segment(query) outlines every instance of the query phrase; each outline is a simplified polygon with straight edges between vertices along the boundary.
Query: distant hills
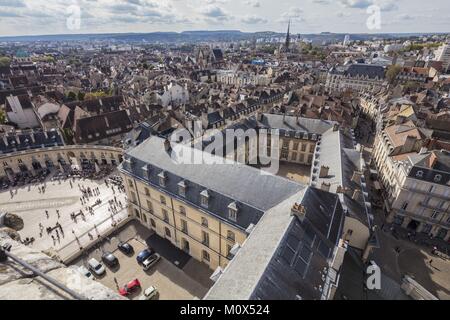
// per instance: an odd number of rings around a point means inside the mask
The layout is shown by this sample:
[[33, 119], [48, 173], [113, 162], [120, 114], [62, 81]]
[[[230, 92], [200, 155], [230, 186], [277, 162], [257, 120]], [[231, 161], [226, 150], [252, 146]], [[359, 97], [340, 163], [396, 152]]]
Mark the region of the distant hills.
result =
[[[34, 42], [39, 41], [43, 42], [56, 41], [104, 41], [133, 42], [164, 43], [200, 42], [223, 41], [228, 41], [251, 40], [257, 38], [283, 37], [286, 34], [268, 31], [251, 33], [249, 32], [242, 32], [238, 30], [221, 30], [215, 31], [202, 30], [198, 31], [170, 32], [134, 33], [116, 33], [94, 34], [70, 34], [48, 35], [24, 36], [20, 36], [0, 37], [0, 42]], [[428, 35], [433, 35], [429, 33], [394, 33], [390, 34], [351, 34], [351, 40], [369, 40], [375, 38], [379, 38], [383, 39], [390, 38], [404, 38]], [[303, 34], [300, 36], [317, 42], [330, 41], [342, 41], [346, 34], [325, 32], [318, 34]]]

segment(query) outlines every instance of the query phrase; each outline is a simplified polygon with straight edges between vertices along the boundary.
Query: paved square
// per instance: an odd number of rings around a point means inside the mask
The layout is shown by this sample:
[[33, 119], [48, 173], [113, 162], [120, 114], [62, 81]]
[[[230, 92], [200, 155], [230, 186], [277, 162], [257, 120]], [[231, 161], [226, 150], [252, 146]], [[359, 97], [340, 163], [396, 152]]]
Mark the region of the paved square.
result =
[[[119, 191], [117, 186], [110, 183], [106, 184], [103, 178], [97, 181], [85, 179], [52, 180], [50, 175], [48, 179], [42, 183], [28, 185], [20, 187], [15, 187], [0, 193], [0, 210], [16, 214], [24, 220], [24, 229], [19, 232], [21, 239], [32, 238], [36, 240], [28, 246], [38, 249], [57, 253], [61, 260], [65, 261], [80, 251], [80, 247], [85, 247], [97, 238], [113, 229], [113, 225], [122, 223], [127, 219], [126, 200], [125, 194]], [[91, 196], [81, 202], [82, 190], [91, 188]], [[108, 201], [117, 200], [116, 211], [112, 208]], [[74, 222], [70, 214], [80, 214], [82, 209], [84, 216], [79, 215]], [[93, 207], [93, 212], [89, 213], [88, 206]], [[55, 228], [49, 234], [47, 228]], [[95, 206], [95, 202], [100, 199], [101, 203]], [[57, 223], [61, 224], [61, 228], [56, 228]], [[116, 171], [111, 175], [117, 175]], [[42, 187], [46, 189], [42, 193]]]

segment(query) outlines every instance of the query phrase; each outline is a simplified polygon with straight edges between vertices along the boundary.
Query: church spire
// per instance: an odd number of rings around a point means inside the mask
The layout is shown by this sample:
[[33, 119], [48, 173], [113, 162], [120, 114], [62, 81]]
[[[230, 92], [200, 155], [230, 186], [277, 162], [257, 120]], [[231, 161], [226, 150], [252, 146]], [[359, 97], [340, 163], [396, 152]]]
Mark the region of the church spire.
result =
[[289, 20], [287, 32], [285, 44], [285, 48], [286, 52], [289, 51], [290, 43], [291, 40], [290, 35], [290, 26], [291, 22], [289, 18]]

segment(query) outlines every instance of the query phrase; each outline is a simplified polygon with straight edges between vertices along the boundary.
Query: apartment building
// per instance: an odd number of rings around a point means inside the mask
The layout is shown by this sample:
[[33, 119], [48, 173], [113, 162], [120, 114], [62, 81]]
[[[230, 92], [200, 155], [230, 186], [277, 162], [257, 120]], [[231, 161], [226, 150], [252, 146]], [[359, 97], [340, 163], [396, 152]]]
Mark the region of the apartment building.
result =
[[449, 207], [450, 194], [449, 181], [450, 157], [446, 151], [436, 151], [428, 152], [423, 146], [428, 138], [421, 129], [410, 124], [392, 125], [377, 134], [373, 154], [373, 160], [378, 170], [380, 181], [384, 187], [385, 208], [388, 212], [387, 221], [417, 232], [422, 232], [445, 240], [449, 239], [450, 214]]
[[398, 187], [392, 195], [392, 207], [387, 220], [410, 230], [427, 234], [430, 236], [450, 242], [450, 155], [447, 151], [443, 151], [422, 152], [422, 153], [410, 155], [406, 160], [399, 165], [396, 173], [396, 179], [398, 182]]
[[269, 75], [265, 74], [256, 74], [258, 73], [240, 71], [236, 72], [231, 70], [229, 71], [219, 71], [217, 74], [217, 82], [230, 85], [243, 86], [247, 85], [262, 86], [268, 86], [272, 81]]
[[385, 80], [385, 71], [384, 67], [376, 65], [360, 64], [353, 64], [340, 69], [336, 68], [332, 68], [328, 73], [325, 85], [326, 90], [330, 92], [339, 91], [351, 90], [359, 92], [367, 90], [377, 90], [381, 88]]
[[205, 164], [225, 160], [187, 146], [179, 146], [183, 152], [192, 152], [194, 158], [206, 159], [206, 163], [192, 164], [175, 161], [168, 141], [158, 137], [151, 137], [138, 146], [126, 152], [124, 161], [119, 168], [124, 180], [129, 201], [129, 213], [147, 227], [196, 259], [208, 265], [211, 269], [224, 268], [243, 244], [265, 212], [304, 188], [302, 185], [280, 177], [260, 174], [260, 170], [228, 160], [225, 164], [209, 165]]

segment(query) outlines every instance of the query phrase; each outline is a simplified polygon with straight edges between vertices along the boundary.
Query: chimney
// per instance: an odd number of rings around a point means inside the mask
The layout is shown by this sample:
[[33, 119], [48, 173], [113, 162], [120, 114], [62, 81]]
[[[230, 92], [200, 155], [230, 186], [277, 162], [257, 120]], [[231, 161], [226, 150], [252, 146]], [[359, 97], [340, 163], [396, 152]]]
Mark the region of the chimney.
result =
[[356, 201], [358, 200], [361, 194], [361, 190], [360, 189], [356, 189], [353, 194], [352, 199]]
[[6, 133], [4, 136], [3, 134], [3, 139], [5, 146], [9, 146], [7, 138], [7, 137]]
[[291, 210], [291, 215], [295, 215], [299, 220], [303, 222], [306, 215], [306, 211], [304, 206], [298, 203], [295, 203]]
[[433, 153], [435, 152], [431, 153], [429, 160], [429, 167], [433, 169], [436, 164], [438, 159], [435, 153]]
[[339, 130], [339, 124], [335, 123], [333, 126], [333, 131], [335, 132]]
[[171, 149], [171, 145], [169, 139], [165, 139], [164, 144], [164, 148], [166, 152], [169, 152]]
[[354, 171], [353, 175], [351, 180], [356, 183], [359, 184], [361, 183], [361, 179], [362, 173], [358, 171]]
[[329, 183], [322, 182], [321, 189], [322, 190], [328, 192], [330, 191], [331, 184]]
[[319, 176], [319, 178], [323, 178], [328, 177], [329, 171], [329, 167], [327, 166], [321, 166]]
[[36, 142], [35, 139], [35, 137], [34, 132], [31, 132], [30, 137], [33, 144]]

